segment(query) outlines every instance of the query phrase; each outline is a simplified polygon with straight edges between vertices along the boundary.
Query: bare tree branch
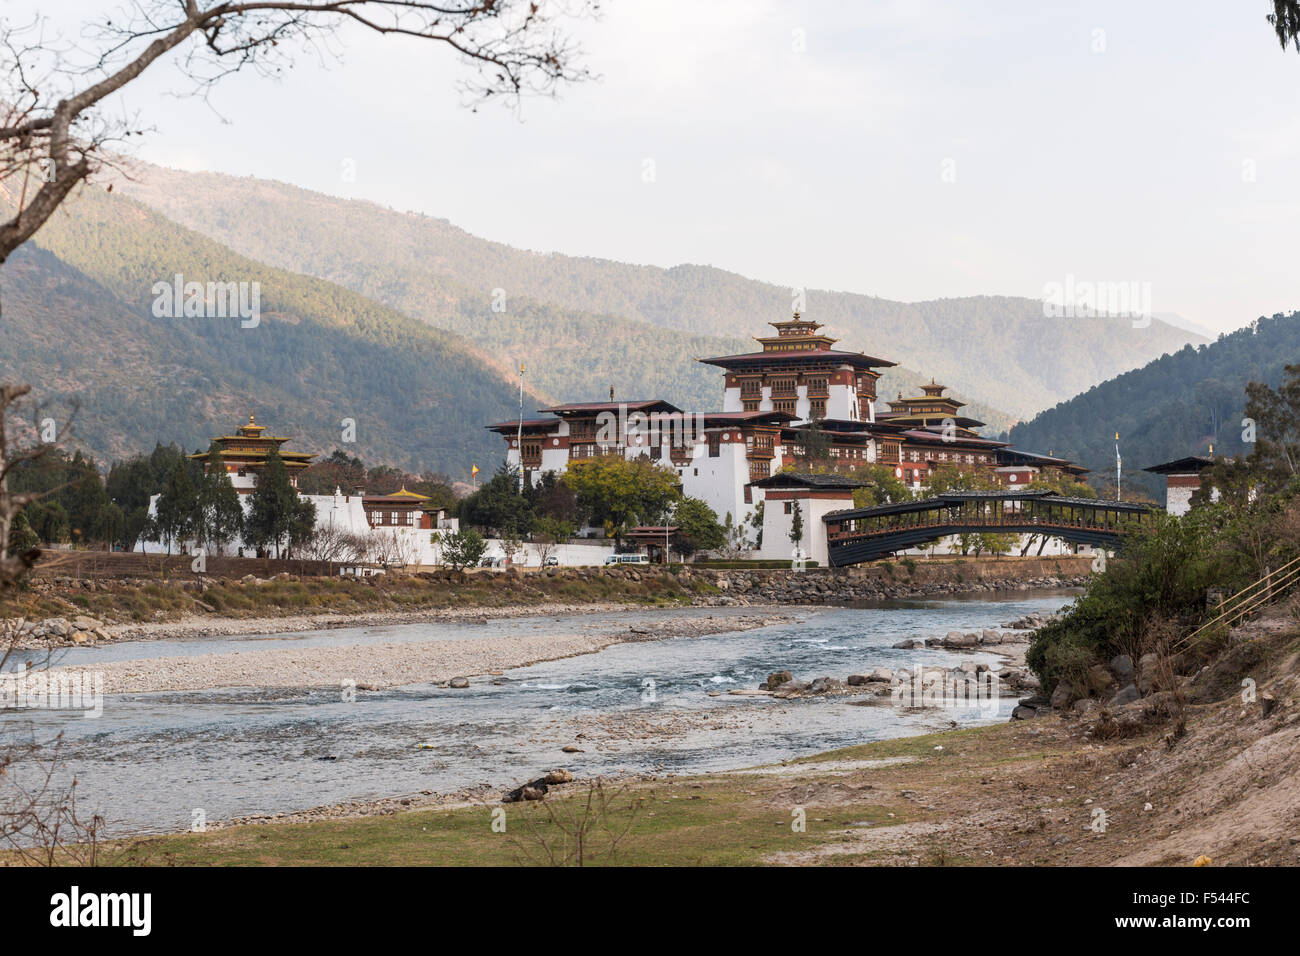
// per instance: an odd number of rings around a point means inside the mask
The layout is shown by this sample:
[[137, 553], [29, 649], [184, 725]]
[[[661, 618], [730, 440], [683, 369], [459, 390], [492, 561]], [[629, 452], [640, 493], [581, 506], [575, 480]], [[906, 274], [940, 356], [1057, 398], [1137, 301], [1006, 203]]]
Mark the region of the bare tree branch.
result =
[[[38, 230], [77, 187], [111, 162], [108, 145], [143, 132], [128, 121], [108, 117], [102, 108], [107, 100], [173, 51], [180, 55], [179, 68], [202, 96], [224, 77], [247, 67], [272, 76], [292, 64], [292, 49], [330, 47], [345, 26], [381, 35], [433, 42], [450, 48], [471, 68], [474, 78], [461, 85], [474, 105], [495, 97], [514, 104], [525, 94], [553, 94], [562, 84], [590, 78], [579, 64], [580, 50], [560, 26], [561, 21], [599, 14], [599, 0], [311, 0], [134, 0], [124, 21], [103, 20], [85, 31], [96, 50], [47, 41], [41, 21], [22, 28], [0, 23], [0, 183], [16, 210], [0, 227], [0, 263]], [[9, 180], [22, 174], [22, 186], [10, 190]], [[34, 180], [41, 184], [29, 199], [27, 186]]]

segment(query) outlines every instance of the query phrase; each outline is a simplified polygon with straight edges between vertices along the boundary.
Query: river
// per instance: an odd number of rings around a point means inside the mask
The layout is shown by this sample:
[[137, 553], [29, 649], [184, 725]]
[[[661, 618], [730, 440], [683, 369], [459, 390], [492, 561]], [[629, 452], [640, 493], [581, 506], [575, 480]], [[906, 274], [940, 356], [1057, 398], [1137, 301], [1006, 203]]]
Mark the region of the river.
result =
[[[772, 670], [789, 669], [799, 678], [840, 677], [879, 667], [1000, 660], [995, 654], [893, 649], [897, 641], [998, 626], [1030, 612], [1054, 612], [1073, 597], [1067, 592], [1025, 592], [799, 611], [802, 621], [743, 631], [615, 645], [598, 653], [536, 664], [473, 680], [468, 690], [414, 684], [360, 695], [346, 703], [336, 688], [303, 691], [250, 688], [111, 696], [96, 720], [48, 710], [4, 715], [7, 733], [30, 733], [43, 741], [62, 731], [66, 774], [77, 775], [80, 809], [103, 813], [111, 834], [187, 829], [197, 808], [211, 821], [426, 792], [455, 793], [481, 785], [504, 789], [563, 765], [581, 776], [638, 772], [694, 773], [741, 768], [874, 740], [947, 728], [951, 719], [963, 723], [1006, 719], [1016, 700], [1004, 699], [995, 714], [979, 710], [906, 711], [890, 706], [858, 706], [842, 696], [781, 700], [726, 695], [731, 688], [755, 688]], [[755, 608], [694, 608], [546, 618], [519, 617], [477, 623], [413, 624], [221, 638], [123, 643], [57, 652], [54, 664], [79, 664], [284, 646], [355, 645], [454, 638], [617, 630], [670, 616], [752, 614]], [[580, 746], [582, 753], [561, 753], [565, 744]]]

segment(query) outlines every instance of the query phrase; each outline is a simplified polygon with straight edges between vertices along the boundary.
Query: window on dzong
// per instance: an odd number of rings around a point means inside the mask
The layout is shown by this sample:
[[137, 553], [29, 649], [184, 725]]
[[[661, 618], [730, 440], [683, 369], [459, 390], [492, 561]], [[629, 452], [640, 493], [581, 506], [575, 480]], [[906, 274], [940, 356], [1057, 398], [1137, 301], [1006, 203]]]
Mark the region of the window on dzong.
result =
[[719, 433], [708, 434], [708, 457], [720, 457], [720, 445], [721, 439]]

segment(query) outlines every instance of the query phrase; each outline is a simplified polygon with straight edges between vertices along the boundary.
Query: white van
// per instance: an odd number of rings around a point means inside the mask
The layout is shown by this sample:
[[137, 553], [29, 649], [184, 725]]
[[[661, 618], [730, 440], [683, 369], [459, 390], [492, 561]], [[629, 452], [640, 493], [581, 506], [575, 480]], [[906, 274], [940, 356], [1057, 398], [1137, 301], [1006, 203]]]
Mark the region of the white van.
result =
[[625, 564], [646, 565], [650, 563], [648, 556], [644, 554], [616, 554], [605, 557], [605, 565]]

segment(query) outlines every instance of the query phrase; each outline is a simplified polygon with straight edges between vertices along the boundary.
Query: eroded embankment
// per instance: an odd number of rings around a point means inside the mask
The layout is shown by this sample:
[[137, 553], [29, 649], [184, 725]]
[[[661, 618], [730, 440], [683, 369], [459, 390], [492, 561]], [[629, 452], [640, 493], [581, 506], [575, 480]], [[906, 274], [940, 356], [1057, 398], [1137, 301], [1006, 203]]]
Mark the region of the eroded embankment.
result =
[[690, 566], [554, 569], [530, 572], [446, 571], [383, 575], [360, 580], [278, 574], [271, 578], [232, 578], [180, 573], [148, 578], [36, 576], [0, 604], [0, 616], [18, 626], [20, 646], [35, 647], [101, 643], [105, 641], [294, 631], [365, 624], [391, 624], [481, 616], [578, 613], [641, 606], [726, 606], [764, 604], [829, 604], [958, 594], [1069, 587], [1081, 584], [1090, 569], [1087, 557], [911, 560], [880, 562], [848, 569], [772, 570], [721, 569]]

